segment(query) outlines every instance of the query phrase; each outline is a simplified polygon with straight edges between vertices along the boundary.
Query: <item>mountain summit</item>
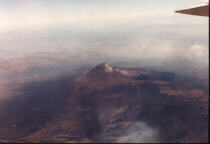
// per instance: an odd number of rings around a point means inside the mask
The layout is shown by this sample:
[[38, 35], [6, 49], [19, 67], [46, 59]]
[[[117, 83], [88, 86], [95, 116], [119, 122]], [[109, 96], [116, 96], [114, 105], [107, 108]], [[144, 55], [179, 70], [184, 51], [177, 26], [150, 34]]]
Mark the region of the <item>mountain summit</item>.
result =
[[108, 64], [104, 62], [105, 63], [102, 63], [96, 66], [88, 72], [86, 76], [90, 79], [105, 80], [107, 80], [115, 78], [121, 76], [121, 75], [115, 68]]
[[108, 64], [104, 62], [105, 63], [102, 63], [94, 67], [90, 72], [91, 73], [110, 73], [114, 72], [114, 68]]

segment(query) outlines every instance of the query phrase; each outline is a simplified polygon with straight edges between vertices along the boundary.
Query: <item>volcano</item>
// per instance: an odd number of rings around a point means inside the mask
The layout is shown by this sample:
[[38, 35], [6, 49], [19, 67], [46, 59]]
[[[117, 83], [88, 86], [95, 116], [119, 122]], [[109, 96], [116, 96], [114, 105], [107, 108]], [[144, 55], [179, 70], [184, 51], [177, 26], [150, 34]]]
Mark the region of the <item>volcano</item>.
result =
[[166, 72], [120, 68], [114, 67], [106, 63], [102, 63], [79, 75], [52, 80], [27, 83], [18, 90], [22, 93], [11, 100], [6, 101], [1, 105], [0, 114], [0, 142], [74, 142], [141, 142], [145, 143], [152, 142], [208, 142], [208, 91], [206, 87], [201, 84], [194, 81], [189, 77], [181, 76], [174, 73]]

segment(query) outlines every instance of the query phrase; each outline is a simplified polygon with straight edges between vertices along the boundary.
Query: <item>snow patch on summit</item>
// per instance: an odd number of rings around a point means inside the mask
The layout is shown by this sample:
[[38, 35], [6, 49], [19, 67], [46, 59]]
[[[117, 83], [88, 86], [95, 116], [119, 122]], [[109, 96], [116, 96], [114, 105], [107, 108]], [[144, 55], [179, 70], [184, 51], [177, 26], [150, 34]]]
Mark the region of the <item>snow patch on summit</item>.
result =
[[113, 72], [114, 71], [112, 67], [109, 65], [105, 63], [103, 65], [105, 73], [106, 72]]

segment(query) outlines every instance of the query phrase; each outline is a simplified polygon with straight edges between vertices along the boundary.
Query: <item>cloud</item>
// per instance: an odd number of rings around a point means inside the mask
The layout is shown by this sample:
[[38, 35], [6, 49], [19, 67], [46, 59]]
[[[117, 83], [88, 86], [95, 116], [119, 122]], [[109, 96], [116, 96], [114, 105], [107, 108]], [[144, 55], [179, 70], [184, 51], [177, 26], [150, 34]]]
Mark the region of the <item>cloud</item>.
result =
[[199, 59], [203, 58], [207, 58], [208, 56], [208, 49], [205, 47], [201, 45], [197, 44], [194, 45], [193, 44], [191, 48], [190, 46], [190, 51], [189, 51], [191, 58]]
[[130, 143], [150, 143], [159, 142], [160, 138], [159, 134], [158, 129], [150, 127], [150, 126], [143, 122], [134, 122], [131, 126], [124, 128], [121, 130], [116, 130], [119, 135], [120, 133], [120, 137], [119, 137], [113, 142]]

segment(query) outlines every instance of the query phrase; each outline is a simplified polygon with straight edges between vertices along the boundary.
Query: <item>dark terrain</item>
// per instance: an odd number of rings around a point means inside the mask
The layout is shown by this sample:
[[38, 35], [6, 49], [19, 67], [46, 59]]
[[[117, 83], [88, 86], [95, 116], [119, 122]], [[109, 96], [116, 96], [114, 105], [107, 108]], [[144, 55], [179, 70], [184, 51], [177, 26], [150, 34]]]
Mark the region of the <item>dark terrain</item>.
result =
[[145, 70], [140, 70], [122, 69], [114, 68], [107, 64], [103, 63], [80, 75], [69, 77], [64, 77], [52, 80], [48, 80], [28, 83], [17, 90], [19, 95], [9, 100], [5, 100], [0, 106], [0, 142], [170, 142], [207, 142], [208, 138], [208, 87], [188, 77], [181, 76], [174, 73], [166, 72], [157, 72]]

